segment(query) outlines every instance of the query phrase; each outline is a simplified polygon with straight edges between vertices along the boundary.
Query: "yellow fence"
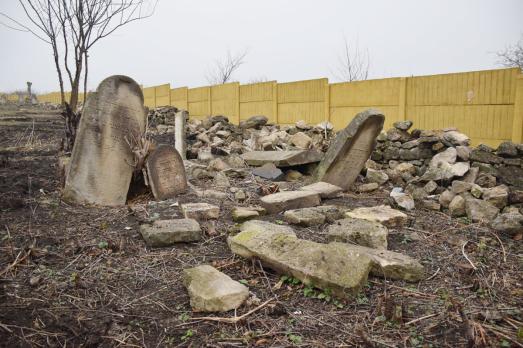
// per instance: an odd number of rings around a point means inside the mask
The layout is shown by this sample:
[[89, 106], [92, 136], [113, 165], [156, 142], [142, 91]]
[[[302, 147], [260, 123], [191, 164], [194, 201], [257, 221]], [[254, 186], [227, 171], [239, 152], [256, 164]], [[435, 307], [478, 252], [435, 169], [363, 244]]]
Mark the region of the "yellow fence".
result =
[[[238, 83], [192, 88], [182, 87], [171, 89], [169, 84], [143, 88], [145, 105], [151, 108], [169, 105], [188, 110], [191, 117], [202, 118], [212, 115], [226, 115], [231, 122], [237, 123], [254, 115], [266, 115], [271, 123], [292, 124], [302, 119], [311, 124], [330, 120], [337, 130], [345, 127], [358, 112], [371, 107], [380, 109], [386, 116], [385, 129], [391, 127], [394, 122], [401, 120], [413, 120], [415, 128], [428, 129], [457, 128], [471, 137], [473, 144], [484, 143], [495, 146], [506, 139], [522, 143], [523, 131], [523, 76], [518, 69], [514, 68], [414, 77], [404, 77], [329, 84], [327, 78], [285, 83], [273, 81], [243, 85]], [[40, 101], [59, 103], [60, 93], [51, 93], [38, 97]]]

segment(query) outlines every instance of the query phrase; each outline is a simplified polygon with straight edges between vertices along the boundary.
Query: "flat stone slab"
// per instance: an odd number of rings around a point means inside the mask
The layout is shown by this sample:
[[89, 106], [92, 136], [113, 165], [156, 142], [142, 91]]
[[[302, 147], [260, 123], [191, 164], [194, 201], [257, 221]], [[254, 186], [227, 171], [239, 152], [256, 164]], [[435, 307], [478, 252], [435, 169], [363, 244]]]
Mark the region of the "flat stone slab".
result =
[[187, 203], [181, 205], [181, 209], [183, 213], [185, 218], [188, 218], [198, 220], [218, 219], [220, 211], [220, 209], [218, 206], [206, 203]]
[[319, 162], [322, 158], [323, 154], [316, 150], [292, 150], [290, 151], [253, 151], [242, 154], [242, 157], [247, 164], [254, 166], [261, 166], [267, 163], [272, 163], [278, 167], [286, 167]]
[[232, 217], [233, 221], [238, 222], [244, 222], [244, 221], [256, 218], [260, 216], [260, 212], [254, 209], [247, 208], [243, 207], [234, 207], [232, 211]]
[[351, 211], [345, 213], [345, 216], [358, 219], [362, 219], [371, 221], [378, 222], [390, 228], [397, 227], [404, 225], [408, 221], [408, 216], [400, 211], [385, 205], [379, 205], [381, 206], [367, 207], [357, 208]]
[[371, 268], [371, 259], [364, 254], [347, 249], [345, 244], [337, 243], [323, 244], [297, 238], [292, 230], [280, 230], [278, 226], [262, 230], [252, 221], [248, 222], [254, 227], [242, 226], [240, 234], [228, 238], [228, 243], [233, 253], [246, 258], [257, 258], [264, 264], [278, 272], [290, 275], [300, 280], [305, 284], [317, 287], [324, 290], [329, 289], [337, 296], [344, 297], [357, 294], [365, 283]]
[[268, 213], [273, 214], [278, 213], [285, 210], [302, 208], [313, 207], [319, 205], [321, 201], [320, 196], [318, 193], [311, 191], [285, 191], [263, 196], [260, 200], [260, 205], [267, 210]]
[[317, 182], [312, 184], [301, 187], [299, 190], [306, 191], [312, 191], [318, 193], [322, 199], [329, 198], [333, 198], [338, 196], [343, 190], [343, 189], [335, 185], [325, 182]]
[[327, 237], [330, 242], [339, 242], [352, 243], [376, 249], [387, 250], [387, 243], [388, 229], [380, 223], [362, 219], [347, 218], [336, 221], [327, 227]]
[[238, 308], [249, 296], [249, 291], [247, 287], [211, 266], [207, 265], [203, 265], [192, 268], [183, 270], [183, 282], [189, 294], [192, 310], [198, 312], [223, 312]]
[[308, 227], [313, 226], [320, 225], [327, 222], [332, 222], [335, 220], [343, 218], [343, 211], [336, 206], [329, 205], [327, 206], [320, 206], [309, 208], [296, 209], [285, 211], [284, 218], [288, 223], [295, 224]]
[[140, 226], [140, 232], [147, 245], [153, 247], [163, 247], [172, 245], [179, 242], [195, 242], [201, 240], [202, 236], [200, 225], [195, 219], [172, 219], [170, 220], [157, 220], [150, 224], [144, 224]]

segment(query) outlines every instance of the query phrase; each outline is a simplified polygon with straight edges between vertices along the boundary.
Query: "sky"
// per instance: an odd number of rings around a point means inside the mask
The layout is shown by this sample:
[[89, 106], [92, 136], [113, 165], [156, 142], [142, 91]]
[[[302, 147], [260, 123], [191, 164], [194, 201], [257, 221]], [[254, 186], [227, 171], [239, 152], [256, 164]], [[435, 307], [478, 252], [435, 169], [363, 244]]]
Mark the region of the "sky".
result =
[[[428, 75], [432, 74], [501, 68], [496, 52], [518, 41], [523, 36], [523, 0], [358, 0], [324, 0], [320, 1], [298, 0], [160, 0], [152, 17], [129, 24], [96, 44], [90, 53], [88, 88], [93, 89], [107, 76], [118, 74], [128, 75], [144, 86], [170, 83], [172, 88], [184, 86], [195, 87], [209, 85], [206, 78], [216, 61], [224, 58], [228, 53], [247, 52], [244, 63], [233, 76], [233, 80], [246, 84], [255, 80], [275, 80], [282, 82], [328, 77], [330, 82], [337, 82], [336, 73], [346, 38], [350, 46], [369, 53], [369, 78]], [[41, 93], [59, 90], [50, 46], [27, 33], [12, 30], [0, 24], [0, 91], [6, 92], [25, 88], [25, 81], [32, 81], [34, 90]], [[0, 11], [27, 24], [27, 19], [16, 0], [0, 0]]]

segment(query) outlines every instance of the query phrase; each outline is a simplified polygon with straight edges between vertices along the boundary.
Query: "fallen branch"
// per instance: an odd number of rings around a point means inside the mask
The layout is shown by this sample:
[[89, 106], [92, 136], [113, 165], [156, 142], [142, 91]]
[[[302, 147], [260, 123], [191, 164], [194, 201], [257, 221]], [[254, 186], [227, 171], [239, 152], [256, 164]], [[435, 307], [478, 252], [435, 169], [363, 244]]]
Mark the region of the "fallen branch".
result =
[[235, 324], [244, 319], [248, 316], [264, 307], [274, 300], [274, 299], [271, 298], [255, 308], [242, 315], [238, 317], [229, 318], [223, 317], [202, 317], [190, 318], [193, 320], [204, 320], [222, 322], [231, 324]]
[[0, 271], [0, 276], [2, 276], [18, 265], [18, 264], [22, 262], [29, 257], [35, 244], [33, 241], [33, 243], [29, 249], [23, 257], [19, 257], [22, 253], [22, 251], [20, 251], [14, 261], [9, 265], [1, 272]]
[[420, 321], [433, 317], [438, 315], [440, 313], [435, 313], [433, 314], [427, 315], [410, 321], [406, 323], [405, 322], [405, 326], [411, 325]]
[[463, 244], [462, 249], [462, 254], [465, 258], [470, 264], [473, 268], [475, 270], [477, 270], [477, 268], [474, 264], [468, 257], [465, 252], [465, 247], [468, 243], [470, 241], [467, 241]]

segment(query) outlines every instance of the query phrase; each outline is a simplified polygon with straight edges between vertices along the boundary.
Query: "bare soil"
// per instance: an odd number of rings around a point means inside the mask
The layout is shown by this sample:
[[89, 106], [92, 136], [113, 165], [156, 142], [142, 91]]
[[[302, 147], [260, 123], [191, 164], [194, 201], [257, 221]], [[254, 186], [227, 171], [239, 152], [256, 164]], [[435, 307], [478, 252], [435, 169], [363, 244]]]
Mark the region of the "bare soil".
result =
[[[336, 300], [318, 290], [310, 289], [290, 279], [286, 280], [258, 262], [235, 257], [228, 249], [225, 238], [236, 229], [229, 212], [236, 204], [232, 196], [227, 201], [205, 200], [221, 207], [220, 220], [203, 224], [207, 235], [201, 243], [177, 245], [171, 248], [149, 249], [138, 232], [139, 223], [148, 216], [150, 195], [135, 197], [127, 206], [119, 208], [73, 206], [61, 201], [59, 178], [56, 173], [58, 148], [63, 132], [63, 122], [57, 111], [4, 109], [0, 113], [0, 345], [7, 347], [94, 347], [235, 346], [394, 347], [500, 347], [523, 346], [523, 242], [496, 233], [484, 225], [451, 218], [442, 213], [419, 209], [409, 214], [410, 222], [407, 227], [390, 231], [389, 249], [402, 252], [419, 259], [427, 270], [427, 279], [415, 284], [370, 277], [362, 295], [348, 300]], [[200, 319], [207, 314], [192, 313], [187, 294], [181, 282], [181, 270], [204, 263], [211, 264], [232, 277], [247, 284], [253, 294], [248, 303], [234, 312], [208, 316], [230, 318], [256, 310], [235, 323]], [[388, 203], [386, 192], [380, 191], [372, 194], [347, 194], [325, 204], [336, 204], [352, 208]], [[241, 205], [256, 204], [258, 187], [268, 183], [253, 177], [233, 179], [233, 184], [248, 191], [250, 199]], [[299, 237], [325, 243], [325, 225], [318, 228], [296, 228]], [[191, 193], [179, 196], [178, 203], [202, 201]], [[192, 181], [197, 188], [210, 187], [210, 181]], [[280, 224], [284, 218], [280, 215], [263, 218]], [[171, 215], [181, 217], [176, 208]]]

